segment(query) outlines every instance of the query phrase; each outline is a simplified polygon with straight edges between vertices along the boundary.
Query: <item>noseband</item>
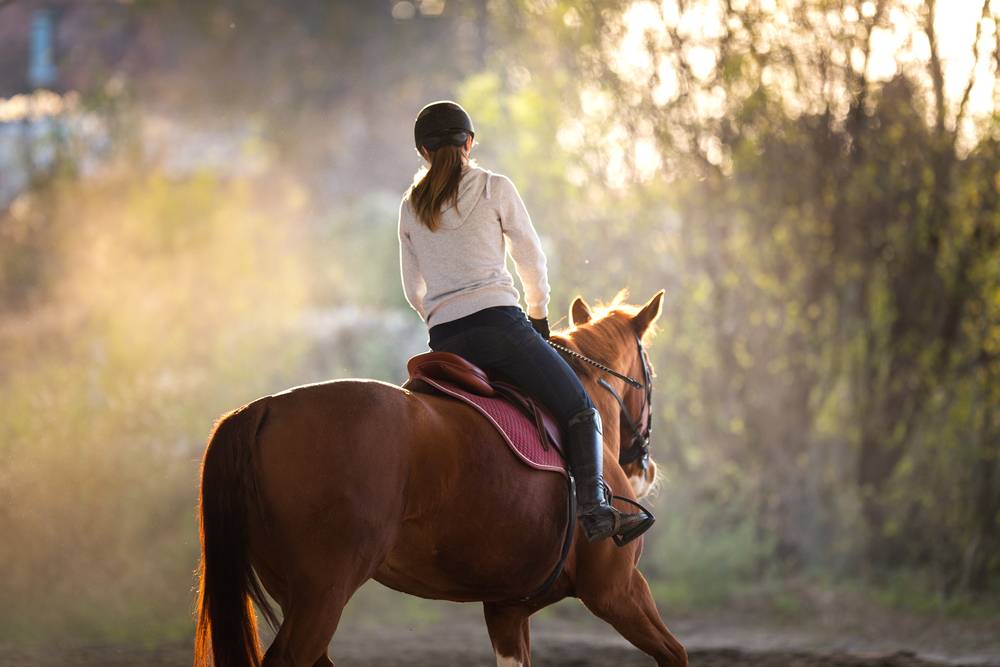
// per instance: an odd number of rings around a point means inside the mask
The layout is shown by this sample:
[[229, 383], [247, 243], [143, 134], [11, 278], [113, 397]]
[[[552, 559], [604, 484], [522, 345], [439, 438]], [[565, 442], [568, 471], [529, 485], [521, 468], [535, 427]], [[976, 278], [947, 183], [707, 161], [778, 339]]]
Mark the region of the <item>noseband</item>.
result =
[[554, 348], [592, 365], [624, 381], [627, 385], [644, 391], [643, 402], [639, 419], [645, 418], [641, 428], [638, 420], [633, 420], [620, 394], [603, 377], [598, 380], [599, 384], [612, 394], [621, 408], [621, 416], [633, 433], [628, 447], [622, 447], [619, 456], [619, 463], [623, 466], [638, 460], [643, 471], [648, 468], [650, 453], [650, 442], [652, 426], [652, 413], [651, 406], [652, 394], [651, 371], [647, 353], [638, 336], [636, 336], [642, 367], [643, 378], [642, 382], [620, 373], [595, 360], [550, 340], [548, 342]]

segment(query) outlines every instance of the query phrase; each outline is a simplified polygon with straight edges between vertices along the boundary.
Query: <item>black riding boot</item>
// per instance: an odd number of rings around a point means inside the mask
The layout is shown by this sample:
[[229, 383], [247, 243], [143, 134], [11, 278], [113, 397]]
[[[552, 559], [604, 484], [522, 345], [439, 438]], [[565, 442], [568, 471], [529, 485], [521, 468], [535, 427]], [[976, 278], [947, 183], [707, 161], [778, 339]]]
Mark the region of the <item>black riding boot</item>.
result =
[[602, 472], [603, 464], [603, 445], [601, 419], [596, 407], [575, 414], [569, 421], [567, 451], [568, 461], [576, 483], [577, 514], [588, 541], [617, 535], [626, 542], [637, 537], [652, 525], [654, 519], [646, 512], [632, 513], [621, 512], [610, 505], [610, 499], [606, 496]]

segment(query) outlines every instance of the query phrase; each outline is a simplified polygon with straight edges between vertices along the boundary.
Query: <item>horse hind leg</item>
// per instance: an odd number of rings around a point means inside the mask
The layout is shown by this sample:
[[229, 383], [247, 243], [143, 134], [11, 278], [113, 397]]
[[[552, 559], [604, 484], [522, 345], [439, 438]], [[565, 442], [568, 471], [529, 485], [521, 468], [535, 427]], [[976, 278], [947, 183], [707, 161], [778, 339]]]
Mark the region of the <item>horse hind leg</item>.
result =
[[[290, 610], [287, 601], [287, 597], [283, 593], [283, 588], [280, 584], [280, 581], [270, 570], [258, 569], [261, 581], [267, 591], [282, 610], [282, 617], [286, 617]], [[322, 654], [312, 665], [312, 667], [334, 667], [334, 664], [327, 654], [324, 647]], [[272, 644], [272, 646], [277, 643], [277, 637]], [[266, 656], [264, 665], [268, 664]], [[271, 660], [278, 661], [277, 656]], [[325, 645], [329, 645], [328, 639]], [[275, 654], [279, 649], [275, 648]], [[332, 638], [333, 631], [330, 632]]]
[[333, 663], [327, 655], [327, 650], [339, 623], [343, 611], [351, 597], [370, 576], [372, 565], [364, 559], [358, 559], [356, 554], [340, 554], [340, 557], [325, 557], [316, 561], [317, 567], [301, 571], [293, 582], [286, 578], [279, 583], [273, 575], [265, 579], [265, 586], [281, 605], [283, 618], [274, 640], [265, 654], [262, 667], [333, 667]]
[[348, 589], [324, 587], [318, 585], [306, 591], [299, 590], [284, 607], [284, 617], [276, 637], [264, 656], [263, 667], [332, 667], [333, 663], [327, 656], [327, 648], [335, 632], [344, 608], [356, 587]]

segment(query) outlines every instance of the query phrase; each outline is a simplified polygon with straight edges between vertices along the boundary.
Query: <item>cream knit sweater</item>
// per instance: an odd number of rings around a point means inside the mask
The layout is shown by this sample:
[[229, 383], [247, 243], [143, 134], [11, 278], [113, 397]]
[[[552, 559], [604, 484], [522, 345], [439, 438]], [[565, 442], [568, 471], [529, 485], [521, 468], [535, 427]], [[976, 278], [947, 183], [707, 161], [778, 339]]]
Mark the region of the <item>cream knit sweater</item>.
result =
[[546, 259], [526, 208], [511, 180], [507, 177], [468, 163], [463, 169], [457, 205], [442, 209], [441, 226], [433, 233], [420, 222], [405, 195], [400, 205], [398, 225], [402, 282], [406, 299], [429, 327], [465, 316], [487, 307], [502, 305], [518, 305], [520, 295], [506, 266], [505, 252], [509, 251], [525, 294], [528, 315], [534, 318], [546, 318], [550, 292], [547, 276]]

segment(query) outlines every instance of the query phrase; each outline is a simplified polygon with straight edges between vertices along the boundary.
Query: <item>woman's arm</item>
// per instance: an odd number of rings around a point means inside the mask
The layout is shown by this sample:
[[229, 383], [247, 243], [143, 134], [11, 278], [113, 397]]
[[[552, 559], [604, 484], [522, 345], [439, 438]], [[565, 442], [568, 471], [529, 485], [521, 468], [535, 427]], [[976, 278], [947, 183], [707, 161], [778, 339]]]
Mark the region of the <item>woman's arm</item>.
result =
[[423, 301], [427, 288], [426, 283], [420, 271], [415, 252], [408, 232], [404, 230], [403, 218], [406, 201], [404, 200], [400, 206], [398, 229], [398, 233], [400, 245], [400, 264], [402, 284], [405, 298], [411, 307], [425, 320]]
[[515, 268], [524, 290], [528, 317], [536, 319], [543, 319], [547, 317], [547, 307], [550, 297], [550, 289], [547, 278], [547, 262], [539, 239], [526, 208], [513, 182], [505, 176], [498, 175], [502, 183], [498, 190], [502, 232], [509, 238], [509, 249], [514, 262]]

